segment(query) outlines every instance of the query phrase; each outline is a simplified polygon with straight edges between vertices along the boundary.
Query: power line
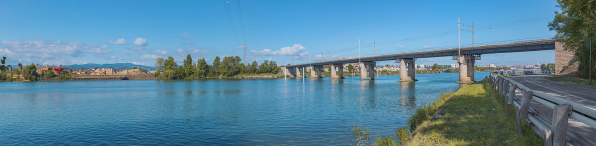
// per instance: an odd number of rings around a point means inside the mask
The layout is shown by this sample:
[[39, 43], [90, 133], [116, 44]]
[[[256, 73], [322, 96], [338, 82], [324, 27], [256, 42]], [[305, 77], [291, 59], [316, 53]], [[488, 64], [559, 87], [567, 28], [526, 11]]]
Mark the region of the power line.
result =
[[[484, 24], [474, 24], [475, 30], [473, 31], [478, 31], [510, 27], [529, 24], [542, 22], [547, 19], [551, 19], [554, 17], [540, 17], [538, 18], [520, 19], [516, 20], [512, 20], [500, 22], [496, 22]], [[410, 41], [420, 40], [439, 37], [450, 35], [458, 33], [458, 30], [454, 29], [445, 29], [447, 30], [438, 31], [425, 35], [416, 36], [398, 39], [397, 40], [385, 41], [380, 41], [380, 43], [375, 43], [380, 46], [387, 44], [394, 44], [399, 42]], [[344, 48], [331, 51], [324, 53], [328, 53], [341, 52], [355, 49], [358, 47], [348, 47]], [[462, 31], [471, 32], [471, 31], [466, 30], [462, 28]], [[371, 45], [369, 46], [362, 46], [365, 47], [374, 47]]]
[[236, 29], [232, 14], [231, 15], [231, 11], [229, 7], [229, 2], [227, 2], [224, 0], [222, 0], [226, 14], [230, 23], [231, 28], [232, 26], [232, 31], [234, 35], [235, 39], [237, 43], [237, 44], [241, 44], [238, 39], [238, 36], [236, 32]]
[[238, 7], [238, 12], [240, 16], [240, 22], [241, 26], [242, 34], [244, 45], [246, 45], [244, 30], [243, 25], [243, 19], [242, 15], [241, 10], [240, 0], [237, 1]]

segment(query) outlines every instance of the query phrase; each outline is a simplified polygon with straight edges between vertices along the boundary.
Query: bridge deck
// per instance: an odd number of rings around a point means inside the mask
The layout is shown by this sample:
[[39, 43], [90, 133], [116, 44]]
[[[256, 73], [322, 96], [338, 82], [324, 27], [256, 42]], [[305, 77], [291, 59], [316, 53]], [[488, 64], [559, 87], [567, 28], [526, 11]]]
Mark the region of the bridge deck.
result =
[[[555, 50], [555, 44], [556, 40], [547, 40], [515, 43], [496, 45], [491, 45], [475, 47], [461, 48], [461, 54], [485, 54], [500, 53], [521, 52], [532, 51], [551, 50]], [[396, 54], [384, 55], [369, 57], [355, 58], [338, 60], [319, 62], [291, 65], [286, 67], [302, 67], [314, 65], [324, 65], [335, 64], [352, 63], [356, 63], [360, 61], [380, 61], [395, 60], [399, 58], [422, 58], [439, 57], [452, 56], [458, 54], [458, 49], [457, 48], [453, 49], [448, 49], [432, 51], [417, 52]]]

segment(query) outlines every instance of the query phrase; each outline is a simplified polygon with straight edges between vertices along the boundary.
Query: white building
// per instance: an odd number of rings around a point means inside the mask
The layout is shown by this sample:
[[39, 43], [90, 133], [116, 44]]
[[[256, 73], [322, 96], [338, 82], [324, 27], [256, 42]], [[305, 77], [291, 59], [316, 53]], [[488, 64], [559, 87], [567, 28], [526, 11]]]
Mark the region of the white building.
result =
[[494, 64], [489, 64], [489, 67], [493, 67], [493, 68], [497, 66]]
[[459, 66], [459, 64], [451, 64], [451, 66], [449, 67], [454, 68], [458, 68]]
[[425, 66], [426, 65], [422, 64], [418, 67], [423, 68], [425, 68]]

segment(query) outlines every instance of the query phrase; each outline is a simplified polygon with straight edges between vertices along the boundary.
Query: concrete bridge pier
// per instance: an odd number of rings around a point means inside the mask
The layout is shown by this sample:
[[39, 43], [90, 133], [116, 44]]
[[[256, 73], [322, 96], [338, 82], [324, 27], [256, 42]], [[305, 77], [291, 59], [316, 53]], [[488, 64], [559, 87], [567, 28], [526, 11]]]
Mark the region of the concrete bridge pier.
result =
[[343, 65], [341, 64], [330, 64], [331, 68], [331, 78], [334, 79], [343, 79]]
[[415, 61], [412, 59], [413, 60], [409, 61], [408, 66], [408, 76], [412, 79], [410, 80], [417, 81], [415, 77], [415, 69], [416, 71], [415, 67], [416, 69]]
[[361, 62], [359, 63], [361, 76], [361, 80], [368, 80], [366, 79], [374, 80], [374, 67], [376, 66], [376, 62], [372, 61], [370, 62]]
[[469, 54], [463, 54], [457, 56], [457, 60], [459, 65], [459, 80], [457, 83], [463, 84], [470, 83], [474, 82], [474, 70], [475, 58], [473, 55]]
[[415, 76], [415, 61], [411, 58], [400, 58], [402, 59], [398, 59], [398, 60], [400, 64], [400, 78], [399, 82], [407, 82], [416, 81]]
[[321, 78], [322, 76], [321, 74], [322, 66], [316, 65], [315, 66], [311, 66], [311, 72], [310, 70], [311, 74], [310, 77], [313, 78]]
[[474, 82], [475, 82], [474, 78], [475, 70], [475, 63], [476, 57], [474, 55], [470, 55], [469, 57], [468, 55], [467, 64], [467, 75], [473, 83]]
[[323, 66], [317, 66], [316, 68], [317, 74], [317, 78], [322, 78], [322, 74]]
[[300, 68], [298, 67], [293, 67], [295, 68], [290, 68], [291, 71], [289, 71], [291, 75], [292, 75], [297, 78], [302, 78], [301, 71], [300, 73]]

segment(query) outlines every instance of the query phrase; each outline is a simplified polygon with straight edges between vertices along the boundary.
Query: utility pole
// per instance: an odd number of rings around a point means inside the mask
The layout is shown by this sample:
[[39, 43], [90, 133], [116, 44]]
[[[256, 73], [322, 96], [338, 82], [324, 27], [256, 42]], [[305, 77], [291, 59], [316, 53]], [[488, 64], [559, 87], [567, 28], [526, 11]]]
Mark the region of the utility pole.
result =
[[374, 46], [373, 51], [373, 56], [376, 56], [375, 52], [376, 50], [376, 41], [373, 41], [373, 48]]
[[460, 40], [460, 18], [458, 18], [458, 55], [461, 55], [461, 50], [460, 52], [461, 47]]
[[474, 47], [474, 22], [472, 22], [472, 47]]

